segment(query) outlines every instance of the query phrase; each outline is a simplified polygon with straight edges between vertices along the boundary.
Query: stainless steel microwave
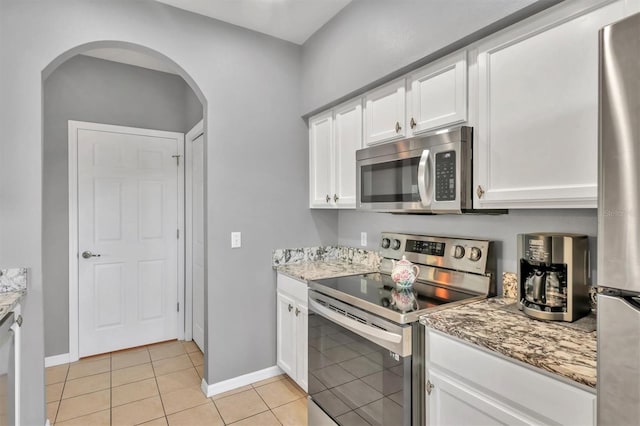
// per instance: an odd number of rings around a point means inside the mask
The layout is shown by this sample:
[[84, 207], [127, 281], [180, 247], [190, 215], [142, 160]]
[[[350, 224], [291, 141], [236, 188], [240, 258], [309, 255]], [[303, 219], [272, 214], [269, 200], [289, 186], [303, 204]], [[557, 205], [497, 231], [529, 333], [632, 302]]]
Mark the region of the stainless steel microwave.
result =
[[471, 195], [473, 128], [464, 126], [432, 135], [408, 139], [358, 150], [356, 156], [357, 209], [371, 211], [405, 213], [458, 214], [472, 209], [472, 199]]

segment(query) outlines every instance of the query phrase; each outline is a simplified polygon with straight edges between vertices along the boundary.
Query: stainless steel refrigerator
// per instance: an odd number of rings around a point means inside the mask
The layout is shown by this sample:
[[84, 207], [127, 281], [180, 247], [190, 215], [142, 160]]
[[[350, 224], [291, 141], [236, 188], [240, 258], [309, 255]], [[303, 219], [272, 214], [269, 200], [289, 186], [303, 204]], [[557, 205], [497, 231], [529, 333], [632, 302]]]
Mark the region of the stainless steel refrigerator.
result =
[[640, 13], [603, 28], [600, 33], [599, 190], [598, 213], [598, 285], [603, 291], [598, 297], [598, 380], [598, 425], [640, 425]]

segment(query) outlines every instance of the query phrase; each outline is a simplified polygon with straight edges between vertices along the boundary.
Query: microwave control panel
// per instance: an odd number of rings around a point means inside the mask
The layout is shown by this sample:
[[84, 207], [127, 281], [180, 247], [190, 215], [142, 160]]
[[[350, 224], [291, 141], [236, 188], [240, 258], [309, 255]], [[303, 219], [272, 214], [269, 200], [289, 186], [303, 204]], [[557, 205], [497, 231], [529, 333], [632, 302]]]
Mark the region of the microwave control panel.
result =
[[443, 152], [437, 153], [435, 157], [435, 197], [436, 201], [456, 201], [456, 151], [448, 151]]

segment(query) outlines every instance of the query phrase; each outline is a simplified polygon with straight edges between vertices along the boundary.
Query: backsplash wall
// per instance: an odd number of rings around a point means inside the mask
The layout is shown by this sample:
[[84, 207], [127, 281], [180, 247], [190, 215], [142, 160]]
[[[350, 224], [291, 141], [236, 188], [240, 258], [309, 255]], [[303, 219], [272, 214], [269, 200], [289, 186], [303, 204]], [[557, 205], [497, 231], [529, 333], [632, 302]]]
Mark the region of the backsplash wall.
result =
[[[595, 272], [596, 258], [597, 209], [576, 209], [558, 210], [544, 209], [546, 210], [512, 210], [505, 215], [400, 215], [385, 213], [373, 213], [350, 210], [339, 210], [338, 244], [342, 246], [360, 247], [360, 232], [367, 232], [367, 249], [379, 251], [380, 233], [384, 231], [483, 238], [495, 241], [495, 246], [497, 261], [497, 277], [501, 277], [503, 272], [517, 272], [517, 256], [516, 235], [520, 233], [543, 232], [557, 232], [587, 234], [590, 238], [592, 277], [592, 283], [597, 283], [597, 276]], [[498, 295], [502, 291], [500, 278], [498, 280]]]

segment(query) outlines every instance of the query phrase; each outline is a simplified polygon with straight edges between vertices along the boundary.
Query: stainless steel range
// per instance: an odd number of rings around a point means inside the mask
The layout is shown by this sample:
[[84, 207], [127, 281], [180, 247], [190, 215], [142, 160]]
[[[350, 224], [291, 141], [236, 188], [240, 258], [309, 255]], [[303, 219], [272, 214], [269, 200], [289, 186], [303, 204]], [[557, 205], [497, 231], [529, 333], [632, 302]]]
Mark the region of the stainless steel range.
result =
[[[390, 233], [382, 233], [380, 253], [383, 257], [379, 273], [375, 273], [309, 281], [308, 358], [309, 402], [309, 426], [335, 423], [346, 426], [354, 424], [389, 425], [424, 425], [424, 346], [423, 333], [417, 321], [421, 314], [479, 300], [495, 294], [495, 262], [490, 241], [484, 240]], [[394, 261], [400, 260], [403, 255], [421, 269], [416, 281], [410, 289], [397, 288], [390, 276]]]

